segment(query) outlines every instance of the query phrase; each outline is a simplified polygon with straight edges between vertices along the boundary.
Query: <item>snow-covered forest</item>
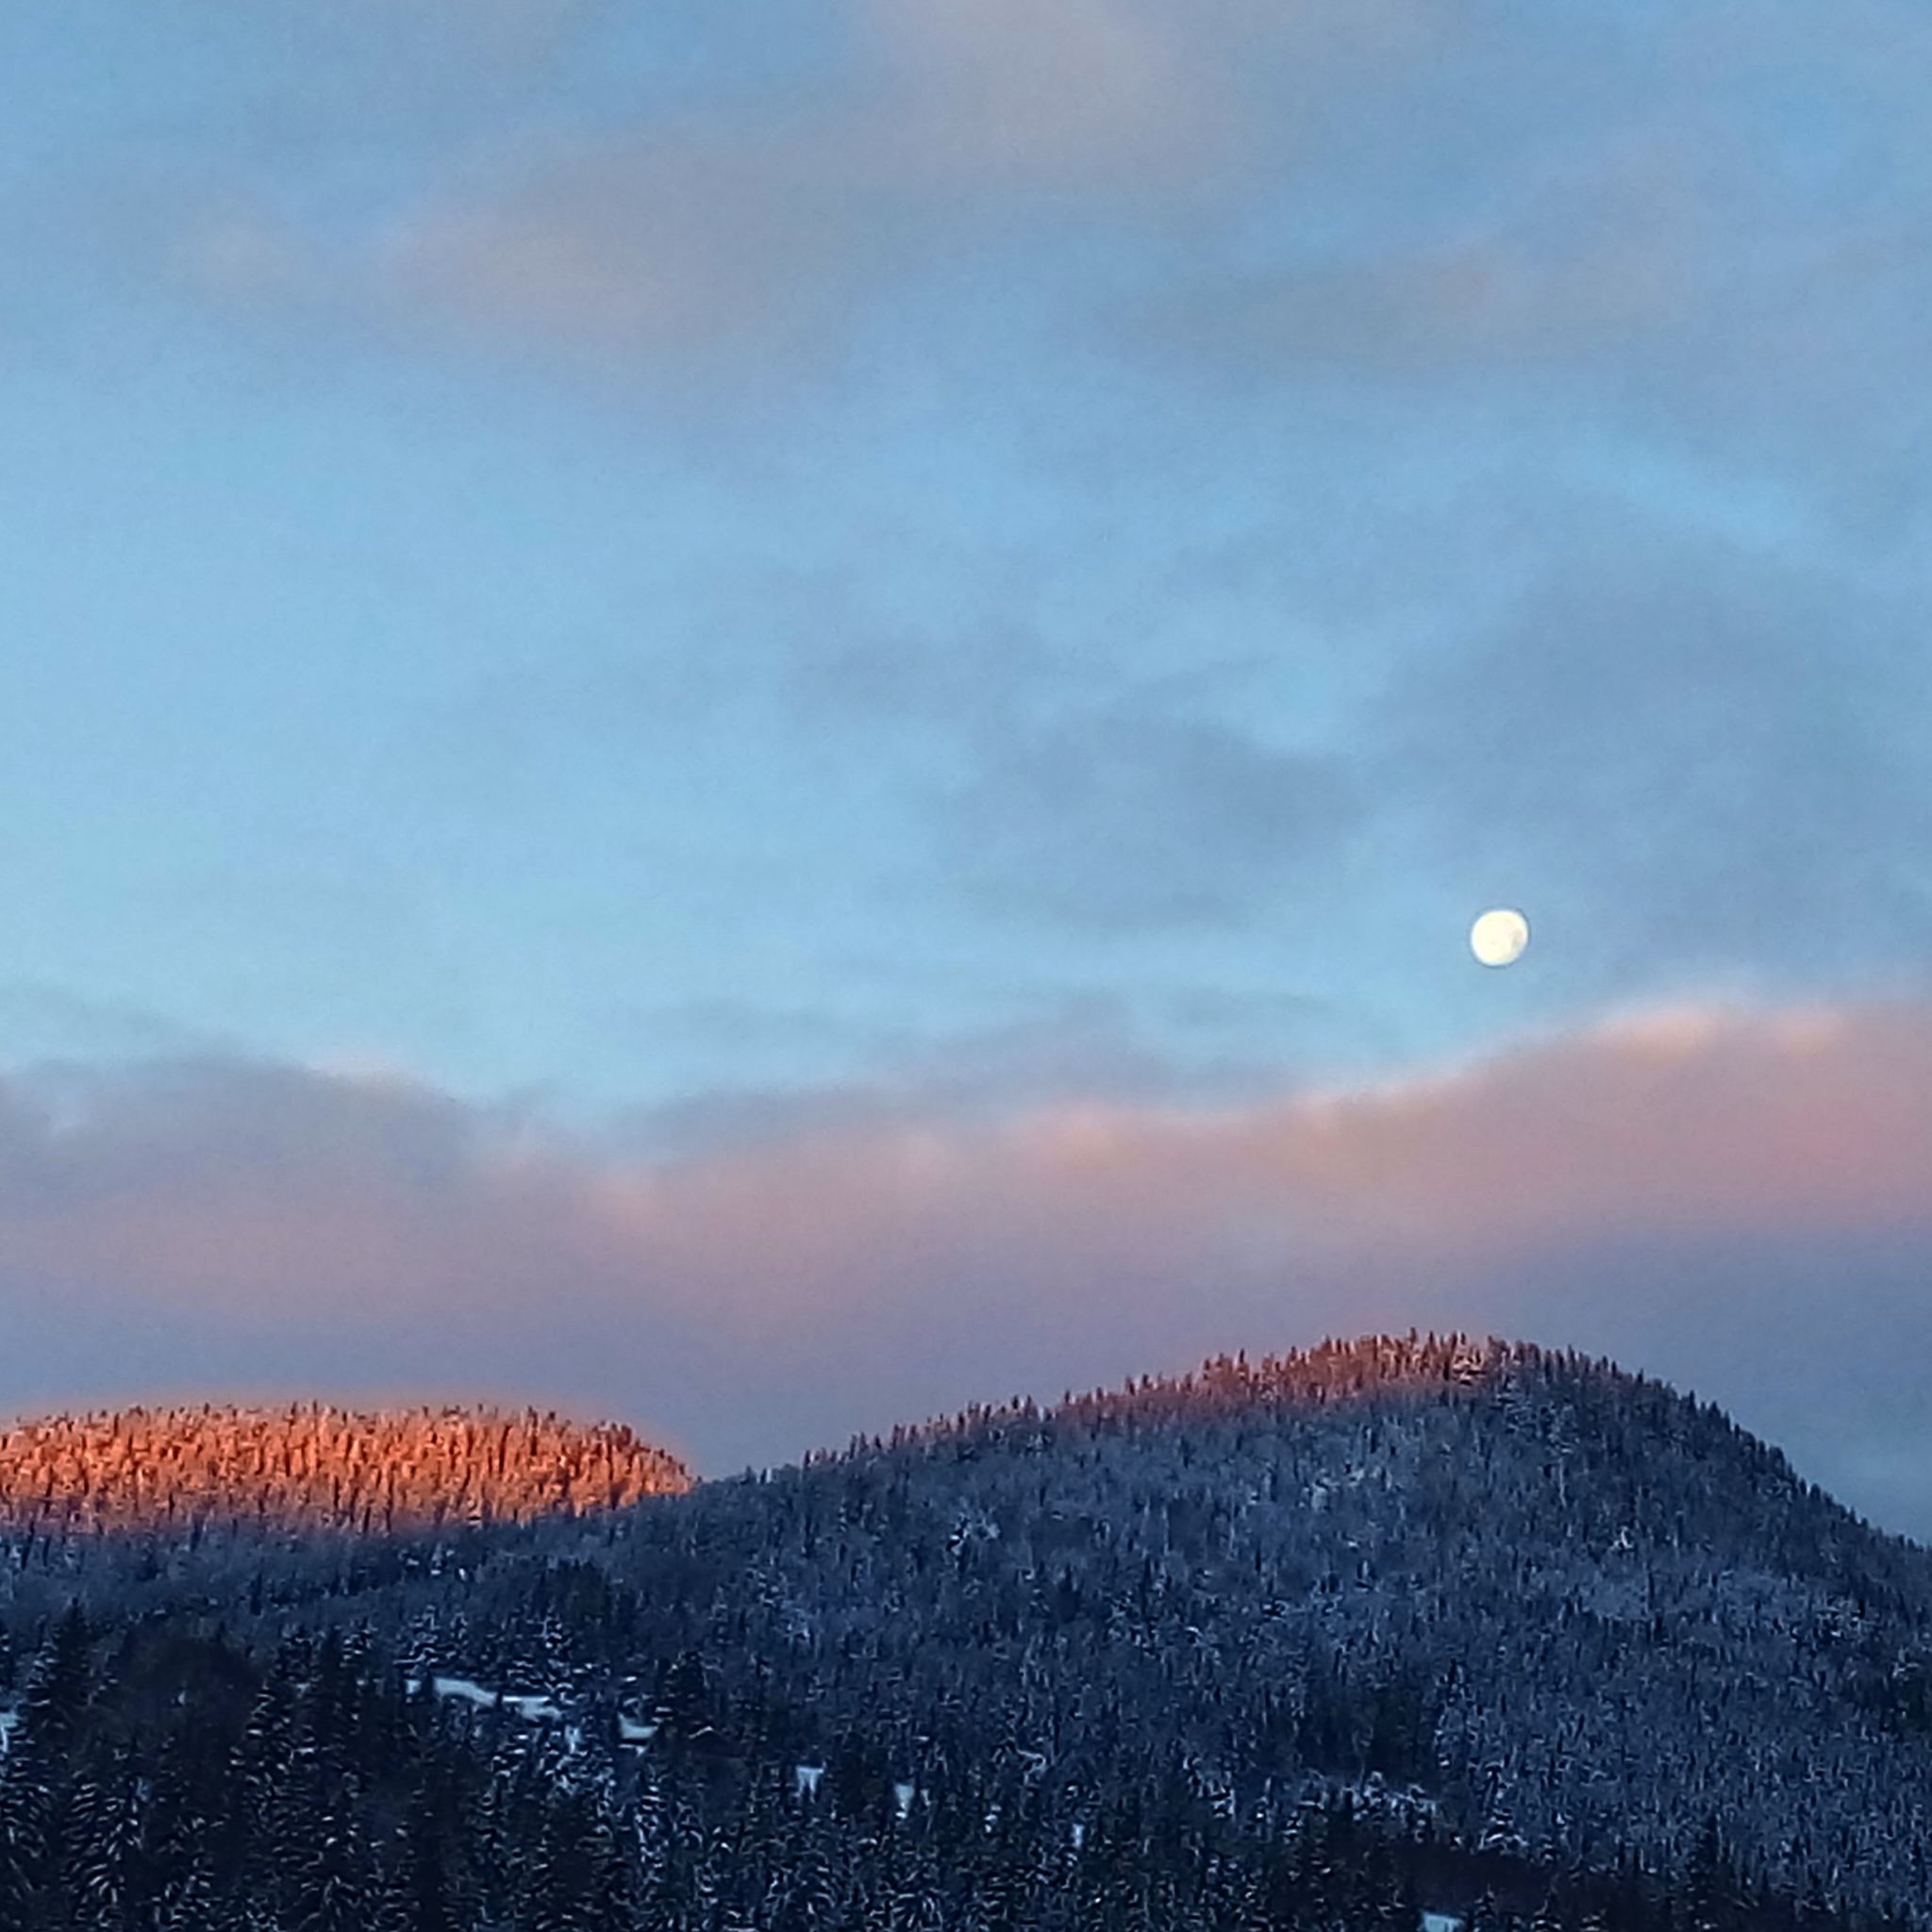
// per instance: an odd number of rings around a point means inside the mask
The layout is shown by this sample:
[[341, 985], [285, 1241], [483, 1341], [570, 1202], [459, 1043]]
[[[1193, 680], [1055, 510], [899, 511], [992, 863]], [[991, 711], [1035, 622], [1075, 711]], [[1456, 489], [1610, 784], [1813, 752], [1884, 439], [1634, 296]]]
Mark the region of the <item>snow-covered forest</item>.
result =
[[793, 1932], [793, 1928], [1412, 1928], [1424, 1909], [1522, 1927], [1700, 1932], [1931, 1924], [1932, 1554], [1864, 1525], [1709, 1407], [1602, 1364], [1516, 1344], [1379, 1338], [1068, 1401], [980, 1410], [783, 1469], [596, 1513], [387, 1537], [301, 1532], [211, 1510], [194, 1532], [11, 1533], [0, 1574], [15, 1715], [0, 1791], [6, 1831], [0, 1924], [43, 1926], [631, 1928]]

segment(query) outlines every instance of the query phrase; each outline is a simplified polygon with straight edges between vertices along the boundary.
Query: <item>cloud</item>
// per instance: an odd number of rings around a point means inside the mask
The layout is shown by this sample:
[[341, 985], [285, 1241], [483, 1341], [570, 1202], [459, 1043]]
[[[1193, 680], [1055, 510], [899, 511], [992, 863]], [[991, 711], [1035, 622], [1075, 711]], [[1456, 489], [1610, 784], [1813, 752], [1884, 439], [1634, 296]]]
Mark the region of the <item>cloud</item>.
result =
[[1249, 104], [1241, 95], [1238, 60], [1242, 44], [1278, 45], [1263, 9], [1224, 0], [1182, 8], [1164, 0], [1077, 0], [1045, 10], [1021, 0], [972, 0], [940, 8], [910, 0], [866, 0], [859, 12], [875, 35], [898, 97], [875, 124], [860, 124], [848, 138], [880, 171], [908, 162], [935, 183], [952, 186], [1085, 187], [1153, 182], [1210, 165], [1238, 147]]
[[959, 270], [996, 257], [1007, 295], [1076, 313], [1140, 283], [1118, 326], [1143, 345], [1264, 385], [1348, 376], [1416, 397], [1455, 386], [1580, 378], [1600, 407], [1685, 434], [1860, 451], [1866, 490], [1898, 489], [1915, 444], [1917, 324], [1928, 293], [1924, 210], [1932, 154], [1916, 116], [1926, 26], [1905, 0], [1860, 0], [1831, 14], [1778, 0], [1751, 13], [1698, 0], [1662, 20], [1487, 3], [1449, 12], [1406, 0], [1068, 0], [1047, 8], [1010, 0], [852, 0], [767, 10], [751, 28], [681, 10], [647, 30], [580, 1], [325, 8], [303, 4], [269, 29], [234, 25], [198, 48], [166, 141], [130, 141], [111, 172], [142, 228], [168, 228], [175, 276], [223, 304], [320, 311], [361, 331], [504, 345], [630, 374], [779, 363], [805, 345], [835, 361], [873, 306], [908, 286], [957, 292]]
[[[858, 1047], [865, 1072], [838, 1086], [724, 1088], [619, 1115], [609, 1123], [613, 1139], [625, 1149], [658, 1157], [784, 1144], [810, 1134], [925, 1130], [933, 1121], [991, 1123], [1069, 1092], [1120, 1104], [1257, 1089], [1280, 1070], [1264, 1068], [1251, 1052], [1230, 1052], [1226, 1035], [1261, 1018], [1274, 1025], [1305, 1024], [1316, 1003], [1281, 994], [1242, 996], [1209, 988], [1176, 987], [1139, 1002], [1084, 988], [1036, 986], [1006, 989], [1020, 1009], [1015, 1018], [934, 1039], [926, 1028], [872, 1021], [867, 1026], [817, 1010], [774, 1015], [735, 999], [682, 1003], [639, 1018], [669, 1033], [694, 1024], [750, 1036], [792, 1030]], [[1194, 1033], [1195, 1053], [1186, 1060], [1146, 1043], [1148, 1018]]]
[[[778, 85], [671, 88], [642, 84], [573, 92], [569, 73], [612, 60], [595, 16], [563, 4], [528, 18], [498, 8], [461, 38], [460, 58], [488, 80], [489, 126], [471, 125], [440, 96], [425, 100], [400, 184], [351, 223], [309, 209], [319, 162], [334, 173], [343, 142], [363, 134], [344, 107], [298, 112], [291, 193], [211, 193], [175, 248], [175, 273], [215, 298], [360, 311], [367, 325], [526, 347], [606, 369], [701, 368], [723, 357], [741, 376], [746, 358], [824, 346], [863, 303], [899, 283], [1093, 222], [1170, 232], [1207, 200], [1224, 206], [1258, 153], [1271, 151], [1319, 88], [1311, 70], [1407, 50], [1419, 12], [1407, 0], [1318, 1], [1289, 17], [1248, 0], [1074, 0], [1045, 10], [1011, 0], [834, 0]], [[395, 75], [425, 68], [422, 16], [376, 27], [363, 12], [325, 38], [319, 56], [332, 75], [346, 49], [362, 48], [363, 94], [406, 129]], [[758, 70], [758, 50], [707, 22], [692, 71]], [[524, 96], [507, 87], [524, 40], [532, 49]]]
[[855, 55], [841, 87], [784, 101], [696, 109], [515, 152], [506, 165], [446, 183], [394, 217], [373, 266], [400, 313], [597, 356], [697, 356], [745, 344], [766, 349], [814, 336], [861, 291], [996, 238], [1017, 202], [1125, 191], [1158, 203], [1179, 192], [1230, 145], [1237, 119], [1210, 16], [1204, 35], [1169, 8], [1118, 0], [1078, 0], [1049, 10], [990, 0], [934, 9], [907, 0], [859, 0], [842, 12]]
[[1913, 321], [1932, 295], [1924, 211], [1932, 158], [1917, 100], [1928, 45], [1924, 14], [1894, 0], [1868, 0], [1844, 15], [1778, 3], [1742, 15], [1716, 4], [1690, 4], [1659, 18], [1480, 7], [1460, 14], [1426, 61], [1407, 62], [1341, 96], [1304, 147], [1273, 211], [1208, 230], [1178, 272], [1165, 260], [1120, 317], [1123, 337], [1164, 364], [1208, 372], [1242, 391], [1351, 386], [1432, 413], [1530, 396], [1674, 444], [1719, 448], [1801, 469], [1804, 486], [1855, 508], [1874, 490], [1897, 490], [1924, 423]]
[[1542, 532], [1526, 588], [1479, 634], [1391, 682], [1376, 724], [1384, 736], [1369, 789], [1403, 799], [1434, 866], [1474, 867], [1542, 904], [1611, 991], [1749, 971], [1805, 983], [1853, 984], [1884, 977], [1932, 945], [1932, 787], [1919, 721], [1930, 694], [1915, 611], [1847, 574], [1581, 497], [1564, 506]]
[[940, 808], [944, 855], [970, 892], [991, 903], [1088, 928], [1124, 930], [1236, 920], [1355, 828], [1361, 811], [1333, 762], [1275, 747], [1215, 719], [1182, 716], [1142, 701], [1008, 729], [989, 742], [970, 778], [945, 796]]
[[[1340, 855], [1371, 813], [1347, 757], [1274, 743], [1231, 714], [1253, 663], [1214, 658], [1177, 671], [1080, 650], [1030, 625], [953, 609], [944, 599], [911, 621], [886, 616], [838, 577], [780, 572], [732, 582], [733, 614], [721, 638], [595, 660], [531, 662], [470, 683], [440, 710], [424, 740], [437, 769], [468, 777], [481, 810], [521, 809], [560, 773], [608, 758], [634, 761], [642, 746], [733, 748], [755, 735], [796, 759], [824, 804], [860, 775], [871, 798], [888, 797], [916, 838], [917, 886], [966, 906], [1088, 933], [1146, 931], [1241, 922], [1310, 869]], [[1012, 568], [1005, 595], [1015, 604], [1036, 597], [1051, 566], [1031, 557]]]
[[1932, 1259], [1932, 1010], [1899, 1006], [1858, 1009], [1692, 1008], [1646, 1011], [1371, 1088], [1213, 1101], [1082, 1094], [1075, 1071], [1004, 1110], [903, 1089], [890, 1108], [825, 1106], [756, 1136], [666, 1138], [648, 1155], [562, 1134], [517, 1109], [475, 1109], [403, 1080], [208, 1061], [11, 1084], [0, 1097], [0, 1308], [13, 1333], [4, 1394], [11, 1406], [132, 1389], [112, 1346], [84, 1360], [56, 1333], [161, 1334], [147, 1372], [175, 1383], [373, 1387], [529, 1384], [664, 1431], [713, 1467], [780, 1457], [936, 1407], [1025, 1388], [1044, 1395], [1239, 1345], [1257, 1350], [1373, 1326], [1470, 1325], [1607, 1350], [1772, 1422], [1807, 1472], [1883, 1500], [1892, 1523], [1932, 1530], [1932, 1481], [1894, 1469], [1900, 1430], [1932, 1424], [1918, 1375], [1932, 1319], [1911, 1283]]

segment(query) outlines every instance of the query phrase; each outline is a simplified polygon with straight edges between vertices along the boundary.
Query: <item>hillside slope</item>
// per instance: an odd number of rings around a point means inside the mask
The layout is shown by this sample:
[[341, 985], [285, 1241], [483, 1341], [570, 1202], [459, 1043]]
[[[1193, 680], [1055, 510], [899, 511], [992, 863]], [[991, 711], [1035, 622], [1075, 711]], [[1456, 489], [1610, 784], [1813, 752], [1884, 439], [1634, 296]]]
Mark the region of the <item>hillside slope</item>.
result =
[[[944, 1777], [948, 1761], [1019, 1754], [1068, 1808], [1128, 1769], [1171, 1762], [1236, 1811], [1324, 1779], [1378, 1779], [1471, 1841], [1603, 1864], [1628, 1847], [1663, 1868], [1683, 1865], [1713, 1813], [1746, 1871], [1786, 1889], [1925, 1913], [1932, 1821], [1932, 1554], [1866, 1526], [1711, 1407], [1605, 1364], [1500, 1341], [1379, 1338], [1071, 1401], [1048, 1413], [1019, 1404], [630, 1512], [576, 1552], [623, 1595], [575, 1645], [616, 1673], [688, 1653], [686, 1720], [725, 1733], [756, 1703], [764, 1724], [794, 1725], [800, 1754], [859, 1750], [904, 1776]], [[515, 1671], [559, 1612], [553, 1563], [486, 1574], [469, 1608], [492, 1635], [464, 1640], [462, 1662], [487, 1674]]]
[[[857, 1833], [855, 1847], [913, 1790], [957, 1854], [995, 1812], [1039, 1846], [1141, 1843], [1151, 1870], [1224, 1829], [1265, 1860], [1269, 1845], [1313, 1842], [1296, 1821], [1342, 1795], [1408, 1844], [1493, 1856], [1438, 1876], [1435, 1902], [1469, 1906], [1474, 1871], [1654, 1873], [1690, 1916], [1656, 1920], [1655, 1932], [1804, 1931], [1829, 1906], [1932, 1929], [1932, 1553], [1865, 1525], [1710, 1406], [1604, 1364], [1513, 1342], [1374, 1337], [1037, 1407], [982, 1409], [780, 1471], [643, 1498], [628, 1508], [472, 1527], [450, 1511], [426, 1534], [304, 1540], [229, 1527], [203, 1538], [0, 1535], [0, 1610], [21, 1644], [45, 1649], [60, 1606], [78, 1591], [95, 1628], [225, 1636], [258, 1657], [334, 1628], [397, 1680], [458, 1682], [442, 1714], [513, 1781], [532, 1763], [621, 1816], [658, 1786], [691, 1805], [694, 1843], [789, 1793], [792, 1766], [822, 1767], [832, 1811], [784, 1827]], [[1731, 1870], [1784, 1905], [1724, 1904]]]

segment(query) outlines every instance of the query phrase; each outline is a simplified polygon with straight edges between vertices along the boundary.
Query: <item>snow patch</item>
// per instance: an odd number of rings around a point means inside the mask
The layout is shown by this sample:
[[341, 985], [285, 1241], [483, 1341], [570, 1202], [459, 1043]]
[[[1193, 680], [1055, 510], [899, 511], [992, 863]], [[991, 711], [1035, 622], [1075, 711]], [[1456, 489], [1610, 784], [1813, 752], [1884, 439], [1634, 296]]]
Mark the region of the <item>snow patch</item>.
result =
[[[495, 1708], [500, 1701], [504, 1708], [530, 1722], [559, 1721], [563, 1713], [550, 1697], [541, 1695], [499, 1693], [468, 1679], [435, 1675], [430, 1681], [433, 1691], [439, 1697], [458, 1699], [481, 1707]], [[406, 1688], [412, 1695], [420, 1690], [422, 1679], [406, 1680]]]
[[530, 1695], [506, 1695], [503, 1699], [504, 1706], [528, 1721], [535, 1722], [556, 1721], [561, 1718], [562, 1712], [549, 1697]]

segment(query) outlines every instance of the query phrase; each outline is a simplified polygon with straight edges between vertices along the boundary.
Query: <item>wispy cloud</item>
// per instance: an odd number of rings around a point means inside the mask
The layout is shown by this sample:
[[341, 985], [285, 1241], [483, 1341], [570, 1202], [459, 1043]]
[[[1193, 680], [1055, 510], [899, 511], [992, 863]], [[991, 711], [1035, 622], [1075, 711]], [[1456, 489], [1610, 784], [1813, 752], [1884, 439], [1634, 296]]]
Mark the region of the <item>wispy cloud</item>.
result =
[[1932, 55], [1923, 14], [1893, 0], [1868, 0], [1844, 15], [1779, 4], [1754, 10], [1747, 27], [1734, 9], [1703, 3], [1641, 16], [1481, 6], [1443, 27], [1432, 59], [1406, 64], [1355, 92], [1291, 174], [1271, 214], [1208, 232], [1191, 261], [1165, 263], [1124, 315], [1124, 338], [1223, 377], [1243, 393], [1340, 383], [1434, 412], [1482, 398], [1541, 399], [1645, 437], [1804, 468], [1806, 484], [1867, 527], [1920, 425], [1913, 325], [1929, 292], [1924, 211], [1932, 158], [1917, 101]]
[[[1177, 221], [1239, 194], [1242, 175], [1323, 97], [1321, 77], [1416, 55], [1421, 13], [1405, 0], [1298, 8], [1291, 16], [1241, 0], [1078, 0], [1049, 9], [993, 0], [934, 8], [909, 0], [837, 0], [817, 18], [826, 61], [803, 60], [795, 84], [757, 90], [634, 87], [632, 106], [573, 116], [538, 97], [541, 75], [559, 85], [568, 49], [593, 62], [601, 28], [580, 7], [492, 10], [464, 31], [459, 58], [487, 77], [496, 118], [486, 140], [439, 97], [421, 103], [414, 128], [393, 100], [399, 75], [415, 73], [425, 22], [412, 16], [379, 26], [361, 10], [321, 40], [317, 57], [330, 75], [358, 44], [369, 71], [362, 92], [409, 135], [410, 163], [384, 196], [344, 195], [325, 220], [294, 196], [230, 187], [177, 228], [176, 274], [217, 298], [361, 313], [364, 326], [524, 346], [634, 373], [662, 361], [685, 370], [724, 354], [742, 375], [744, 353], [824, 349], [870, 297], [979, 254], [1088, 225], [1178, 234]], [[355, 89], [343, 80], [336, 118], [311, 104], [299, 115], [308, 163], [351, 135]], [[527, 99], [505, 93], [508, 46], [529, 44]]]
[[392, 299], [427, 319], [602, 354], [689, 356], [741, 344], [788, 344], [816, 333], [858, 293], [985, 243], [989, 215], [1026, 198], [1131, 189], [1158, 202], [1228, 148], [1240, 117], [1224, 60], [1167, 9], [1092, 0], [1045, 11], [992, 0], [942, 8], [862, 0], [844, 22], [858, 51], [845, 86], [824, 97], [712, 109], [536, 148], [475, 178], [450, 182], [398, 214], [383, 241], [375, 267]]
[[1339, 762], [1275, 746], [1217, 720], [1127, 704], [1002, 731], [985, 747], [970, 779], [941, 801], [941, 827], [948, 867], [966, 890], [997, 905], [1086, 928], [1125, 930], [1240, 919], [1316, 856], [1326, 857], [1359, 824], [1365, 810]]

